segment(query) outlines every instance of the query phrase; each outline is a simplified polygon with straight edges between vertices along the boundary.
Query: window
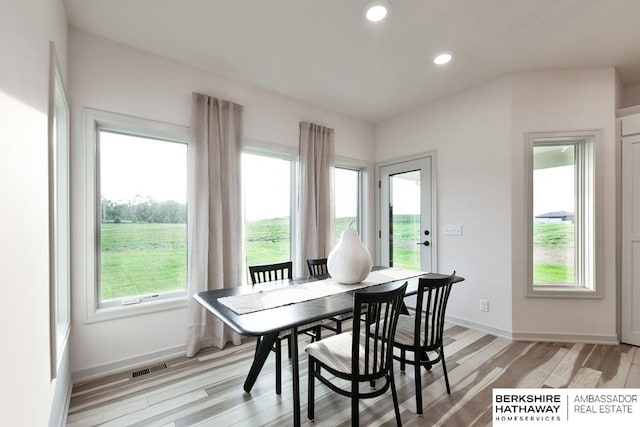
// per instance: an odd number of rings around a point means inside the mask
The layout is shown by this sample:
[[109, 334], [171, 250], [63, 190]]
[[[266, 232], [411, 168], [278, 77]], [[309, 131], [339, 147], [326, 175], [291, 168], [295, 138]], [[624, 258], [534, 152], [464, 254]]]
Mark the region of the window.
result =
[[242, 179], [245, 220], [245, 240], [246, 260], [247, 266], [283, 262], [292, 260], [291, 235], [292, 225], [292, 196], [294, 163], [292, 159], [244, 152], [242, 156]]
[[353, 221], [352, 228], [361, 234], [360, 208], [361, 190], [360, 178], [361, 174], [360, 170], [347, 168], [335, 167], [334, 195], [335, 199], [335, 221], [336, 243], [339, 239], [341, 234], [347, 227], [349, 222]]
[[51, 379], [58, 376], [58, 367], [63, 352], [66, 347], [70, 331], [70, 256], [69, 173], [69, 108], [57, 61], [56, 51], [54, 43], [50, 42], [49, 130], [49, 203], [50, 295], [50, 341]]
[[531, 157], [530, 176], [531, 192], [529, 212], [530, 217], [529, 244], [529, 265], [527, 295], [532, 296], [595, 296], [595, 278], [594, 151], [596, 135], [569, 132], [558, 134], [529, 134], [529, 142]]
[[116, 300], [126, 304], [141, 302], [145, 298], [155, 298], [164, 293], [185, 293], [187, 276], [186, 219], [186, 177], [187, 145], [180, 142], [162, 140], [152, 137], [127, 134], [99, 129], [100, 235], [100, 306]]
[[187, 220], [186, 216], [187, 170], [187, 150], [188, 130], [183, 127], [126, 116], [87, 109], [85, 113], [88, 146], [87, 169], [87, 201], [96, 200], [93, 204], [88, 202], [87, 221], [96, 231], [87, 233], [88, 282], [96, 285], [88, 293], [88, 322], [165, 309], [184, 304], [186, 300], [187, 272]]

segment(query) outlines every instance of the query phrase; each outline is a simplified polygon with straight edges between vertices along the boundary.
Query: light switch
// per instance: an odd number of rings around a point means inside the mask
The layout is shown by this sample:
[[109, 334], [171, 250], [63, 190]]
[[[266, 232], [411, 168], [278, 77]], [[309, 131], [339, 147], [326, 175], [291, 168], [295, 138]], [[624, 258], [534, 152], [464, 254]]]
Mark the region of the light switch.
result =
[[443, 228], [443, 235], [447, 235], [458, 236], [462, 235], [462, 225], [444, 225]]

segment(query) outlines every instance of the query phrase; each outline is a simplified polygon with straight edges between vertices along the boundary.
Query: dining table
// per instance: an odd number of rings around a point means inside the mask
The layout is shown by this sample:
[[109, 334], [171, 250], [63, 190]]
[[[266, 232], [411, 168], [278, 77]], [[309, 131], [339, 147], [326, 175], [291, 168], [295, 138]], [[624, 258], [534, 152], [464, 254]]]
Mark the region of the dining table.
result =
[[[399, 282], [407, 282], [406, 296], [417, 294], [419, 277], [434, 278], [444, 278], [448, 275], [435, 273], [384, 267], [374, 267], [369, 275], [363, 282], [353, 285], [339, 284], [328, 276], [279, 280], [251, 285], [242, 285], [200, 292], [194, 295], [195, 300], [239, 335], [260, 338], [259, 343], [243, 387], [246, 392], [250, 393], [266, 361], [276, 339], [281, 331], [290, 330], [291, 337], [297, 337], [298, 328], [306, 324], [353, 312], [353, 292], [372, 287], [382, 292], [393, 287]], [[298, 339], [290, 339], [293, 388], [293, 426], [300, 426], [300, 396], [298, 346]], [[463, 277], [455, 276], [454, 283], [464, 281]]]

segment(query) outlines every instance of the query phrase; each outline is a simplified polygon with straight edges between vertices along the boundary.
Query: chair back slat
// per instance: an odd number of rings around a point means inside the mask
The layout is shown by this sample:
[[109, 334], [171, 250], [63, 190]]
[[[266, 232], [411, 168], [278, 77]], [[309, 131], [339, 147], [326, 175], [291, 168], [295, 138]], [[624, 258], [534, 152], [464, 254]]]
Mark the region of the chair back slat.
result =
[[253, 266], [249, 266], [250, 276], [253, 284], [254, 284], [277, 280], [291, 279], [293, 278], [292, 265], [292, 261], [288, 262]]
[[446, 308], [455, 275], [455, 271], [451, 275], [444, 278], [419, 278], [419, 284], [417, 298], [415, 322], [415, 331], [420, 331], [414, 335], [415, 345], [420, 345], [421, 337], [427, 348], [433, 349], [438, 348], [442, 345]]
[[310, 277], [319, 277], [328, 275], [327, 264], [327, 258], [321, 258], [319, 259], [307, 259], [307, 264]]
[[[358, 291], [354, 292], [354, 304], [353, 309], [354, 317], [352, 333], [352, 373], [361, 381], [371, 381], [381, 378], [389, 372], [393, 359], [393, 341], [407, 282], [386, 292], [376, 292]], [[364, 316], [355, 315], [355, 313], [364, 313]], [[362, 358], [364, 361], [363, 366], [359, 365]]]

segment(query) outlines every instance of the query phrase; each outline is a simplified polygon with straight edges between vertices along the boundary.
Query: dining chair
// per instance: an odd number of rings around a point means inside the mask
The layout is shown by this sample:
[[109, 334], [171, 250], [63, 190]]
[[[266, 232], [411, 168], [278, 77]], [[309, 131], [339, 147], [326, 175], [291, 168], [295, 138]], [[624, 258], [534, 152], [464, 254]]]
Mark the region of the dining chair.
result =
[[308, 259], [306, 260], [309, 272], [310, 277], [324, 277], [329, 275], [327, 267], [327, 258], [320, 258], [318, 259]]
[[293, 277], [292, 262], [288, 260], [288, 262], [260, 265], [249, 266], [250, 276], [253, 284], [261, 283], [270, 281], [292, 279]]
[[[353, 426], [359, 426], [359, 399], [379, 396], [391, 390], [397, 426], [401, 425], [399, 408], [393, 373], [393, 342], [407, 282], [386, 291], [377, 291], [375, 286], [354, 292], [353, 310], [354, 318], [352, 331], [338, 334], [310, 344], [304, 349], [308, 355], [308, 419], [315, 420], [315, 378], [340, 395], [351, 397], [351, 422]], [[361, 382], [372, 386], [377, 380], [384, 380], [382, 384], [364, 391], [359, 390]], [[349, 381], [350, 386], [337, 384], [331, 381], [334, 377]], [[332, 375], [323, 376], [323, 370]], [[362, 316], [354, 315], [362, 312]]]
[[[415, 382], [416, 408], [417, 414], [423, 414], [422, 401], [422, 391], [420, 366], [430, 370], [433, 364], [441, 362], [444, 374], [447, 393], [450, 394], [450, 388], [446, 366], [443, 342], [443, 336], [446, 308], [455, 274], [455, 270], [452, 275], [442, 278], [419, 278], [415, 315], [400, 314], [393, 346], [400, 350], [400, 355], [395, 354], [394, 359], [400, 361], [400, 370], [404, 373], [406, 364], [414, 365], [415, 370]], [[413, 354], [411, 359], [406, 358], [408, 352]], [[431, 359], [429, 354], [433, 355]]]
[[[317, 259], [308, 259], [306, 260], [309, 273], [309, 276], [313, 278], [323, 278], [330, 277], [327, 268], [327, 258], [321, 258]], [[351, 318], [351, 314], [345, 314], [341, 315], [333, 316], [328, 319], [335, 323], [336, 326], [325, 323], [321, 326], [338, 334], [342, 332], [342, 322]]]
[[[293, 278], [292, 261], [281, 263], [249, 266], [250, 275], [253, 285], [270, 281], [291, 279]], [[279, 333], [271, 350], [275, 353], [276, 359], [276, 394], [281, 394], [282, 385], [282, 371], [281, 342], [286, 339], [288, 343], [288, 357], [292, 358], [291, 349], [291, 334], [289, 330], [284, 330]], [[311, 337], [312, 342], [321, 339], [321, 332], [322, 322], [315, 322], [303, 325], [298, 328], [298, 333], [307, 335]], [[256, 344], [256, 354], [261, 343], [262, 337], [258, 337]]]

